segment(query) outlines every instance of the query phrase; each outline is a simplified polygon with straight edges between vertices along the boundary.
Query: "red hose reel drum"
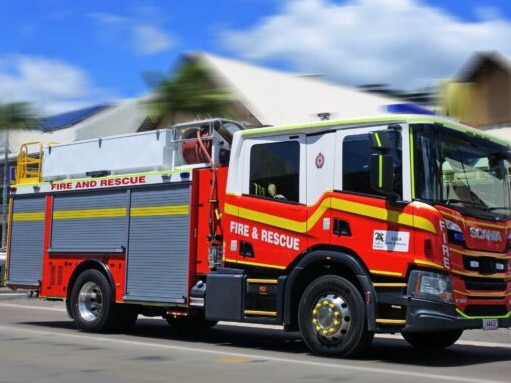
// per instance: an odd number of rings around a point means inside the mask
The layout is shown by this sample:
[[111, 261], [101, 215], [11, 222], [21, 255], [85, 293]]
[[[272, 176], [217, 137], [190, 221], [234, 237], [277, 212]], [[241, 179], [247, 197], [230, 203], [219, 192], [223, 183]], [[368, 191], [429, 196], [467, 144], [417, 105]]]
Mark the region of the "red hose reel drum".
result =
[[211, 156], [212, 140], [210, 136], [208, 127], [202, 127], [198, 129], [190, 129], [184, 132], [181, 139], [186, 140], [181, 145], [181, 151], [184, 161], [188, 164], [206, 163], [211, 161]]

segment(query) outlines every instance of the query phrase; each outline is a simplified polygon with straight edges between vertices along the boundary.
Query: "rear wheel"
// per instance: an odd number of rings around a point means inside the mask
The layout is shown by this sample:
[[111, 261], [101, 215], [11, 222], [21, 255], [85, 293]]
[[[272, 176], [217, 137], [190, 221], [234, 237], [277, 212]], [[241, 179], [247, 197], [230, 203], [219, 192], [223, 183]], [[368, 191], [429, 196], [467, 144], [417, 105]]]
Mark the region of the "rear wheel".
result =
[[429, 349], [442, 349], [448, 347], [452, 345], [462, 336], [463, 330], [448, 330], [450, 331], [426, 332], [403, 332], [402, 335], [405, 340], [411, 345], [418, 348]]
[[374, 333], [367, 330], [366, 314], [364, 302], [360, 293], [351, 282], [339, 276], [328, 275], [320, 277], [312, 282], [303, 293], [299, 306], [298, 320], [301, 333], [306, 344], [312, 351], [320, 354], [340, 356], [344, 357], [353, 356], [360, 353], [368, 347], [373, 339]]
[[[71, 301], [70, 308], [76, 327], [81, 330], [89, 332], [102, 332], [117, 329], [116, 325], [119, 317], [120, 311], [115, 303], [114, 294], [113, 290], [104, 274], [97, 270], [93, 269], [89, 269], [80, 274], [76, 280], [73, 286], [70, 299]], [[129, 321], [126, 321], [125, 325], [134, 323], [133, 313]]]

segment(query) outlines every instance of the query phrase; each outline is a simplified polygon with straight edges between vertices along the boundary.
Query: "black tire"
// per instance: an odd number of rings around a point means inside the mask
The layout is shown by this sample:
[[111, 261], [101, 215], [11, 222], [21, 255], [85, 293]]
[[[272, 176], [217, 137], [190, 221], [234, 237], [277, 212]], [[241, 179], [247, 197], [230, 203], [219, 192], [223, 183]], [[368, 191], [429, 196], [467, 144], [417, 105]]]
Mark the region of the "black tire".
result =
[[125, 304], [114, 304], [115, 308], [116, 316], [114, 320], [113, 328], [118, 331], [124, 332], [132, 328], [136, 322], [138, 318], [138, 307], [133, 305]]
[[344, 278], [332, 275], [326, 275], [316, 279], [306, 288], [299, 303], [298, 318], [300, 331], [306, 344], [312, 352], [325, 355], [347, 357], [359, 355], [371, 344], [374, 334], [367, 329], [366, 311], [364, 302], [360, 293], [352, 283]]
[[417, 348], [426, 349], [443, 349], [448, 347], [452, 345], [462, 336], [463, 330], [448, 330], [450, 331], [426, 332], [403, 332], [402, 335], [405, 340], [411, 345]]
[[72, 301], [70, 306], [74, 322], [77, 328], [83, 331], [90, 332], [105, 332], [115, 329], [115, 325], [117, 314], [113, 290], [108, 280], [100, 271], [93, 269], [89, 269], [80, 274], [77, 278], [73, 286], [70, 299]]
[[189, 316], [185, 316], [183, 317], [179, 316], [177, 317], [165, 317], [169, 325], [177, 329], [184, 330], [195, 330], [208, 329], [216, 325], [218, 321], [211, 320], [207, 320], [201, 317]]

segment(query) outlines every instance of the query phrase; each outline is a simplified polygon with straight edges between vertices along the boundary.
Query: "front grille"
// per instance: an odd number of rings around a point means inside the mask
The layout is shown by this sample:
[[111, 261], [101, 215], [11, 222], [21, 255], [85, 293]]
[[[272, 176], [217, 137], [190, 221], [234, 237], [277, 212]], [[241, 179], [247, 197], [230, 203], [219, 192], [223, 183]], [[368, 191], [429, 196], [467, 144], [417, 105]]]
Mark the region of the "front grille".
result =
[[469, 305], [465, 307], [464, 313], [468, 316], [503, 316], [507, 314], [507, 310], [506, 306], [502, 305], [495, 305], [497, 306], [489, 305]]
[[492, 291], [506, 291], [506, 282], [502, 279], [478, 278], [462, 276], [462, 280], [465, 282], [465, 286], [467, 290]]
[[488, 275], [498, 273], [506, 273], [508, 269], [508, 261], [489, 257], [481, 257], [463, 256], [464, 269], [471, 271], [477, 271], [483, 274]]

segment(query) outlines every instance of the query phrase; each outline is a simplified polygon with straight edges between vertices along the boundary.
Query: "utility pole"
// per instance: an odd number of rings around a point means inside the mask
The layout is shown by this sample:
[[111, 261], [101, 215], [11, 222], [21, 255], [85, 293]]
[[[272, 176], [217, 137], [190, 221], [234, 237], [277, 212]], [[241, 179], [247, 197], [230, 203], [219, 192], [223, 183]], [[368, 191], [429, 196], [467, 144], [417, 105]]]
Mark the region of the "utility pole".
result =
[[4, 158], [3, 181], [2, 206], [2, 227], [1, 246], [2, 248], [6, 246], [7, 232], [7, 217], [8, 201], [9, 179], [8, 173], [9, 169], [8, 157], [9, 151], [9, 128], [5, 129], [4, 154]]

